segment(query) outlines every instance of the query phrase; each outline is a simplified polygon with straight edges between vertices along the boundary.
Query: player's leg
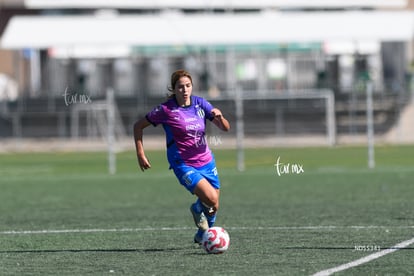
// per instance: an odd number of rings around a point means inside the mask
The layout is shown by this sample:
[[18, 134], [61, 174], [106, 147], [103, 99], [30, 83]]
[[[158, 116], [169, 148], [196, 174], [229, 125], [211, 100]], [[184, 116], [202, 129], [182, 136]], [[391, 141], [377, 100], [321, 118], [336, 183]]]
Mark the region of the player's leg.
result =
[[216, 213], [219, 208], [219, 198], [220, 190], [213, 187], [207, 179], [203, 178], [198, 182], [193, 191], [195, 195], [199, 198], [201, 202], [201, 206], [203, 209], [203, 211], [207, 211], [206, 215]]
[[206, 230], [214, 224], [216, 216], [215, 215], [219, 207], [219, 190], [214, 188], [205, 178], [201, 178], [195, 186], [192, 192], [199, 198], [192, 204], [190, 208], [191, 212], [192, 212], [195, 223], [199, 229], [200, 235]]
[[209, 223], [210, 228], [214, 223], [215, 216], [214, 216], [219, 208], [220, 184], [218, 173], [215, 163], [214, 158], [210, 163], [198, 169], [203, 178], [198, 181], [197, 185], [193, 188], [193, 193], [198, 197], [202, 204], [201, 205], [203, 211], [206, 215], [210, 215], [211, 219]]
[[[208, 227], [212, 227], [216, 220], [216, 215], [219, 208], [219, 200], [220, 190], [213, 187], [205, 178], [199, 181], [194, 190], [194, 194], [198, 197], [197, 201], [191, 206], [198, 212], [202, 212], [204, 214], [208, 224]], [[194, 241], [200, 243], [203, 234], [206, 229], [199, 228], [194, 238]]]
[[220, 185], [214, 160], [205, 166], [198, 168], [193, 168], [182, 163], [172, 166], [179, 182], [190, 192], [198, 197], [197, 201], [190, 206], [190, 210], [193, 216], [194, 222], [198, 229], [195, 240], [196, 242], [200, 240], [203, 233], [210, 227], [214, 224], [216, 217], [216, 213], [219, 207], [219, 191]]
[[[204, 178], [197, 169], [194, 168], [181, 163], [173, 167], [175, 173], [180, 183], [190, 192], [194, 195], [194, 190], [198, 183]], [[202, 203], [197, 201], [189, 207], [192, 214], [195, 224], [200, 231], [202, 233], [209, 228], [207, 218], [203, 212]]]

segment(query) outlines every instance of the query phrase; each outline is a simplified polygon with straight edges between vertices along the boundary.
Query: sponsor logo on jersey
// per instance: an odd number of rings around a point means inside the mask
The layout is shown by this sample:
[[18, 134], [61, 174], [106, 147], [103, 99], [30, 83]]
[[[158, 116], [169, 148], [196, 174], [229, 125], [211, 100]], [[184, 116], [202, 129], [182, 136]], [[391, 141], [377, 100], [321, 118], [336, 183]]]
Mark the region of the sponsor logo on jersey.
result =
[[197, 121], [197, 118], [193, 117], [189, 118], [185, 118], [185, 122], [190, 122]]

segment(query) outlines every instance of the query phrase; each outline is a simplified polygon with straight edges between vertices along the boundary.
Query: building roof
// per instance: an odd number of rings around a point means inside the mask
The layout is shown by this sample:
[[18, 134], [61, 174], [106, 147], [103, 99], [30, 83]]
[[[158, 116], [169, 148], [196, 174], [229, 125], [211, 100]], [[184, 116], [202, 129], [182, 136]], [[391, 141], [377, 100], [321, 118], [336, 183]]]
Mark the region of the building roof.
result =
[[286, 12], [282, 13], [276, 12], [243, 13], [225, 14], [193, 14], [165, 13], [154, 15], [130, 15], [96, 16], [85, 15], [69, 16], [16, 16], [11, 19], [3, 34], [0, 44], [2, 48], [14, 49], [31, 48], [46, 49], [56, 47], [101, 47], [125, 49], [136, 46], [146, 46], [219, 45], [251, 44], [264, 43], [305, 43], [335, 41], [351, 41], [357, 43], [367, 41], [408, 41], [413, 38], [414, 30], [414, 11], [349, 11], [347, 12]]
[[361, 7], [370, 8], [405, 8], [407, 5], [407, 0], [257, 0], [253, 1], [249, 0], [155, 0], [119, 0], [115, 1], [111, 0], [90, 0], [86, 1], [82, 0], [24, 0], [25, 6], [29, 8], [44, 9], [63, 9], [67, 8], [71, 9], [84, 8], [112, 8], [116, 9], [120, 8], [127, 9], [166, 9], [170, 8], [181, 9], [252, 9], [275, 8], [280, 8], [284, 9], [289, 8], [355, 8]]

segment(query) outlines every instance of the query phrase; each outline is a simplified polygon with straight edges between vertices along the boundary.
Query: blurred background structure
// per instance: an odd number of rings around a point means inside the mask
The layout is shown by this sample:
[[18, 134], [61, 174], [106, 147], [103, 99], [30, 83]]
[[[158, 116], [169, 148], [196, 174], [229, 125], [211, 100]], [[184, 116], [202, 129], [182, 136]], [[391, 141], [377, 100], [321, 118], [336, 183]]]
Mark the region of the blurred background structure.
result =
[[[308, 138], [321, 137], [322, 141], [334, 144], [365, 137], [367, 124], [366, 101], [366, 83], [371, 82], [373, 89], [373, 122], [376, 139], [387, 142], [414, 142], [412, 87], [414, 21], [414, 1], [404, 0], [296, 0], [216, 1], [194, 0], [190, 1], [108, 0], [0, 0], [0, 139], [43, 138], [95, 138], [105, 136], [107, 120], [104, 110], [107, 89], [112, 87], [115, 92], [115, 131], [118, 138], [131, 137], [133, 123], [165, 98], [170, 75], [176, 69], [183, 68], [191, 72], [194, 78], [194, 93], [205, 97], [224, 111], [232, 122], [236, 120], [236, 95], [242, 95], [244, 132], [246, 138], [266, 138], [269, 143], [300, 138], [303, 143]], [[219, 134], [230, 138], [235, 136], [235, 128], [228, 134]], [[148, 130], [155, 136], [160, 130]]]

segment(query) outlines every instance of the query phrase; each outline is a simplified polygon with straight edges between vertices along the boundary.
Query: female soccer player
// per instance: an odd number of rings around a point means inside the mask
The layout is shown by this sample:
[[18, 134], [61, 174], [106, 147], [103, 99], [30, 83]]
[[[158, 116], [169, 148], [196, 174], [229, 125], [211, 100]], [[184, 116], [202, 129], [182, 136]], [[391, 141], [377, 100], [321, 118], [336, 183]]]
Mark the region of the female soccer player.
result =
[[191, 75], [186, 70], [177, 70], [171, 76], [171, 85], [168, 90], [172, 93], [167, 101], [156, 107], [144, 117], [134, 124], [134, 135], [138, 162], [142, 171], [152, 167], [145, 154], [143, 146], [143, 129], [150, 125], [162, 124], [166, 135], [167, 159], [179, 182], [190, 192], [199, 198], [189, 207], [198, 230], [194, 238], [194, 243], [200, 243], [204, 231], [213, 226], [216, 219], [216, 215], [219, 205], [220, 183], [214, 157], [207, 144], [205, 133], [206, 119], [210, 120], [221, 130], [226, 131], [230, 130], [230, 124], [224, 117], [219, 109], [215, 108], [207, 101], [201, 97], [192, 95], [193, 84]]

